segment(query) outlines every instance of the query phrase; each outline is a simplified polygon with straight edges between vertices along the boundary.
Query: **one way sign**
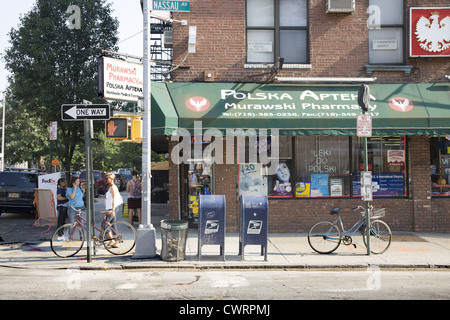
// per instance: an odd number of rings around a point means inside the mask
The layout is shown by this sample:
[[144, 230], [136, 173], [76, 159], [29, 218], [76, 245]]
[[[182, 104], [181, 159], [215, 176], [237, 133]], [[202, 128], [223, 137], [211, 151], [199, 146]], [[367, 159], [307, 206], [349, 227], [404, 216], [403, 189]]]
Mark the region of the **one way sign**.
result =
[[71, 104], [66, 104], [61, 106], [61, 115], [63, 121], [92, 120], [110, 120], [110, 106], [107, 104], [97, 104], [99, 105], [91, 104], [90, 105], [82, 104], [77, 105]]

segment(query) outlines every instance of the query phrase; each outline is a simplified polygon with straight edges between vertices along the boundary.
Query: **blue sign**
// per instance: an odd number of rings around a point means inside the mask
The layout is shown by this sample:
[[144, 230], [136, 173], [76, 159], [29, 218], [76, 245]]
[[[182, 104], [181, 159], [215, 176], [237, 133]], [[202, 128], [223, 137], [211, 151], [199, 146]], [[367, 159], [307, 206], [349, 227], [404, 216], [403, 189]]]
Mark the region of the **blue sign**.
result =
[[329, 175], [327, 174], [311, 174], [311, 196], [328, 196], [329, 194], [329, 185], [328, 181], [329, 179]]
[[[404, 196], [406, 192], [405, 185], [405, 178], [404, 174], [372, 174], [372, 191], [374, 196]], [[360, 179], [354, 179], [353, 182], [353, 195], [356, 196], [361, 194], [361, 190]]]

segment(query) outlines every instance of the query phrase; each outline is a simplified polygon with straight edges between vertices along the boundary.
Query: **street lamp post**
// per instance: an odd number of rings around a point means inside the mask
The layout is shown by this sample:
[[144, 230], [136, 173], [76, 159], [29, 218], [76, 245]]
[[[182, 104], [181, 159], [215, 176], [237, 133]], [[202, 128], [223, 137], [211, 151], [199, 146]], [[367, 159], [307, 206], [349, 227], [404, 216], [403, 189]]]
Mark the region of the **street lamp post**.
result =
[[156, 232], [151, 222], [151, 124], [150, 120], [151, 110], [151, 93], [150, 70], [150, 38], [151, 32], [149, 18], [152, 4], [150, 0], [141, 0], [141, 4], [143, 13], [143, 69], [144, 73], [143, 80], [143, 102], [144, 106], [143, 115], [143, 130], [142, 153], [142, 222], [137, 231], [137, 236], [136, 249], [133, 258], [151, 258], [156, 256]]

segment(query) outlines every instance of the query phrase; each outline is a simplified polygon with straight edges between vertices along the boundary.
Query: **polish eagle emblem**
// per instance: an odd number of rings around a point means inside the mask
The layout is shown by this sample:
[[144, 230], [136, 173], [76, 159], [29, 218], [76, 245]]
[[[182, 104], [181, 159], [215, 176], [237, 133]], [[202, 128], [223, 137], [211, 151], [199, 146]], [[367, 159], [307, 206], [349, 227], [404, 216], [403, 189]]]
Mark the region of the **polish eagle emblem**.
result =
[[192, 97], [186, 101], [186, 107], [191, 110], [193, 111], [200, 112], [205, 111], [209, 108], [210, 104], [209, 100], [203, 97]]
[[422, 16], [419, 19], [416, 25], [416, 30], [415, 34], [419, 43], [420, 47], [424, 50], [430, 52], [442, 52], [450, 47], [450, 16], [447, 16], [439, 22], [439, 12], [431, 12], [431, 15], [429, 19]]
[[402, 97], [393, 97], [389, 102], [389, 104], [391, 107], [393, 109], [400, 112], [408, 112], [412, 110], [413, 108], [413, 104], [409, 99]]

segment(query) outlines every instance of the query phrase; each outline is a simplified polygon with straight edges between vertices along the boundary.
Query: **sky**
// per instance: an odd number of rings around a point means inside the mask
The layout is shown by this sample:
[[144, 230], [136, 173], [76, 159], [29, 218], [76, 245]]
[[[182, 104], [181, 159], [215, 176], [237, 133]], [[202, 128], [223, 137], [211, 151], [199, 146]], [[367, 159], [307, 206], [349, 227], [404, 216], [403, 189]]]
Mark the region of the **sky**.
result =
[[[118, 19], [119, 23], [119, 52], [133, 55], [141, 57], [143, 50], [142, 30], [143, 26], [142, 13], [139, 0], [108, 0], [112, 5], [113, 11], [112, 15]], [[6, 1], [2, 0], [2, 7], [0, 11], [0, 54], [3, 54], [6, 48], [10, 47], [8, 34], [12, 28], [17, 29], [20, 22], [20, 17], [27, 14], [33, 6], [36, 0], [24, 0]], [[7, 88], [7, 75], [9, 74], [5, 67], [4, 61], [0, 58], [0, 99], [4, 97], [2, 93]]]

